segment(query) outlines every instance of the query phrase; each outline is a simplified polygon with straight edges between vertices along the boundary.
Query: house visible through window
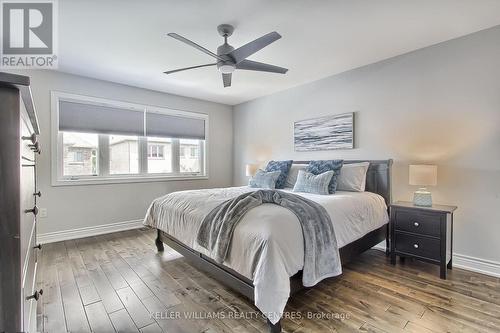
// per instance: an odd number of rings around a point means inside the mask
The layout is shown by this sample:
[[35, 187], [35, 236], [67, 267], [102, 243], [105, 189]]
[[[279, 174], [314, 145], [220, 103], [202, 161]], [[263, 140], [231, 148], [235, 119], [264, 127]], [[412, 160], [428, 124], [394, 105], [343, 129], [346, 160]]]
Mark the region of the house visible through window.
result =
[[171, 173], [173, 169], [173, 162], [176, 157], [172, 153], [174, 144], [179, 140], [166, 138], [156, 137], [147, 137], [148, 153], [148, 173], [156, 174], [167, 173]]
[[61, 93], [53, 93], [53, 103], [56, 107], [53, 111], [57, 120], [58, 129], [54, 134], [57, 138], [57, 171], [56, 182], [75, 181], [85, 181], [98, 182], [106, 179], [165, 177], [190, 177], [205, 176], [206, 141], [205, 137], [207, 116], [188, 112], [172, 110]]
[[201, 167], [199, 162], [199, 158], [200, 154], [199, 153], [201, 149], [201, 144], [199, 140], [181, 139], [180, 142], [181, 155], [180, 158], [180, 171], [184, 173], [199, 172]]
[[83, 133], [63, 132], [61, 136], [62, 145], [63, 163], [64, 167], [63, 174], [67, 176], [82, 175], [97, 175], [97, 162], [98, 136], [95, 134]]
[[109, 161], [110, 159], [109, 170], [109, 174], [137, 174], [139, 171], [139, 138], [135, 136], [109, 135]]

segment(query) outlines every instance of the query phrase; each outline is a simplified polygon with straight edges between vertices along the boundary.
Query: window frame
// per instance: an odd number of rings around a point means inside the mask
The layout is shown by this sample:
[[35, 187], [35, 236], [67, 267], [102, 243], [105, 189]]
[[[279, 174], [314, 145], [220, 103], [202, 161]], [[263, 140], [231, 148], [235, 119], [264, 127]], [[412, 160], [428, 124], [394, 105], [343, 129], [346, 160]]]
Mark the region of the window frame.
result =
[[[184, 180], [209, 179], [208, 157], [209, 153], [209, 114], [174, 109], [165, 107], [133, 103], [56, 91], [51, 91], [51, 174], [52, 186], [81, 185], [145, 182], [158, 182]], [[145, 111], [150, 112], [199, 119], [203, 119], [205, 123], [205, 139], [200, 148], [200, 172], [192, 173], [180, 172], [179, 165], [180, 154], [179, 147], [179, 139], [172, 138], [172, 169], [179, 171], [170, 173], [157, 173], [151, 174], [147, 173], [147, 137], [140, 136], [138, 141], [139, 163], [139, 174], [109, 174], [109, 134], [98, 134], [98, 170], [101, 175], [63, 176], [62, 134], [59, 130], [59, 100], [62, 100], [121, 108], [143, 112], [145, 118]]]

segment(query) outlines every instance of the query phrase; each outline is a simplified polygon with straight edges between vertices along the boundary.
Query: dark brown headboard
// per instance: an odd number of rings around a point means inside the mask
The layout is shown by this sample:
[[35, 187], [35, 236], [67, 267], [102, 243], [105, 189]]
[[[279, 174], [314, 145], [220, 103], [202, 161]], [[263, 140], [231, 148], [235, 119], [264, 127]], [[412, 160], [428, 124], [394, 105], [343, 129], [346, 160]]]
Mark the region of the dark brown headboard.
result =
[[[344, 164], [358, 163], [363, 162], [370, 162], [369, 168], [367, 172], [366, 187], [366, 191], [376, 193], [380, 195], [384, 198], [387, 205], [392, 204], [391, 176], [391, 172], [393, 160], [390, 159], [386, 160], [344, 160]], [[294, 161], [293, 164], [305, 164], [309, 163], [309, 161]]]

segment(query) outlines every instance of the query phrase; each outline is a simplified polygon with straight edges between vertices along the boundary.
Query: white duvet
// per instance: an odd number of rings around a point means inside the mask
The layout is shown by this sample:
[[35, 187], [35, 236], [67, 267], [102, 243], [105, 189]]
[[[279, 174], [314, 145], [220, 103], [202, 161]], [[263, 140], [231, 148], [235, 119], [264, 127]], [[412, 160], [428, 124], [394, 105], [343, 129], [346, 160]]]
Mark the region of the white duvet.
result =
[[[249, 211], [235, 228], [229, 254], [224, 264], [237, 272], [253, 281], [255, 293], [254, 297], [256, 306], [274, 324], [280, 319], [289, 296], [290, 290], [289, 278], [303, 268], [304, 252], [302, 231], [297, 217], [290, 211], [283, 207], [272, 204], [264, 204]], [[219, 204], [240, 194], [255, 190], [246, 186], [238, 187], [183, 191], [170, 193], [153, 201], [146, 216], [144, 224], [161, 230], [197, 251], [209, 256], [211, 253], [196, 243], [198, 229], [204, 217]], [[338, 192], [332, 195], [319, 195], [303, 193], [294, 193], [321, 204], [329, 213], [334, 229], [338, 246], [340, 248], [360, 238], [388, 222], [387, 208], [383, 198], [375, 193], [367, 192]]]

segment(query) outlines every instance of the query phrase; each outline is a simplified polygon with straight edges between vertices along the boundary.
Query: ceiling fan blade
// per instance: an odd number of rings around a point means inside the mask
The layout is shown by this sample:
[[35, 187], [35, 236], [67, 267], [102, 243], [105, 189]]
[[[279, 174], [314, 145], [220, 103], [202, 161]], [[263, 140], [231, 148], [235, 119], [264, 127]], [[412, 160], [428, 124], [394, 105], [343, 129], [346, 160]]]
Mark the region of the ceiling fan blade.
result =
[[192, 69], [203, 67], [213, 66], [217, 64], [215, 63], [210, 63], [212, 64], [207, 64], [194, 66], [185, 68], [184, 68], [168, 71], [163, 72], [166, 74], [170, 74], [178, 72], [187, 70]]
[[244, 60], [237, 64], [236, 65], [236, 69], [249, 70], [267, 72], [285, 74], [288, 70], [289, 69], [285, 68], [268, 64], [249, 60]]
[[167, 35], [175, 39], [185, 43], [215, 58], [222, 61], [225, 61], [225, 59], [212, 52], [188, 39], [181, 36], [175, 33], [168, 33]]
[[227, 54], [233, 58], [236, 63], [238, 63], [275, 41], [282, 37], [278, 32], [272, 32], [265, 35], [234, 50]]
[[224, 74], [223, 72], [222, 76], [223, 82], [224, 87], [228, 87], [231, 86], [231, 81], [232, 75], [231, 73], [227, 74]]

